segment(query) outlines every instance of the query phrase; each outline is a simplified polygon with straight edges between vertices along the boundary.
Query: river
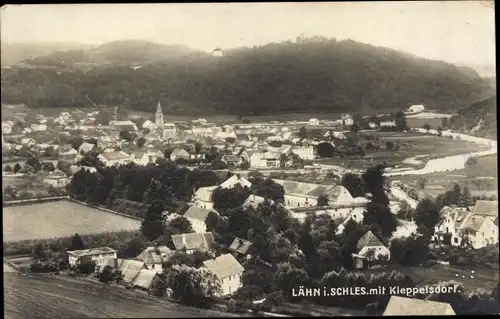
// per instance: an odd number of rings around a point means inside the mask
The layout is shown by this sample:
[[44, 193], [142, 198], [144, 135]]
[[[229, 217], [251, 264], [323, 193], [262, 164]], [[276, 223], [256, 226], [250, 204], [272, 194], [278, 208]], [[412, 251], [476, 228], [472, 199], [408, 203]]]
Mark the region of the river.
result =
[[[440, 172], [452, 171], [465, 169], [465, 164], [469, 158], [474, 158], [493, 155], [497, 155], [497, 141], [492, 140], [449, 131], [443, 131], [442, 133], [443, 137], [450, 136], [454, 138], [458, 137], [462, 140], [470, 141], [479, 144], [488, 146], [489, 150], [474, 152], [470, 152], [458, 155], [441, 157], [443, 158], [432, 159], [428, 161], [424, 168], [418, 169], [396, 170], [389, 170], [384, 174], [387, 176], [418, 175], [422, 175]], [[427, 132], [425, 129], [416, 129], [414, 130], [423, 133]], [[437, 134], [437, 130], [429, 130], [428, 132]]]

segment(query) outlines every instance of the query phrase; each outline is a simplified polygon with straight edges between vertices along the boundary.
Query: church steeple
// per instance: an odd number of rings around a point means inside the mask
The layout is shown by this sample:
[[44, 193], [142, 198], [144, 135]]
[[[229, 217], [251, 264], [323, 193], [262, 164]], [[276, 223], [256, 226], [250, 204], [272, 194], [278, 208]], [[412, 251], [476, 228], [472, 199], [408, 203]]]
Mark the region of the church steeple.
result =
[[161, 113], [163, 114], [160, 101], [158, 101], [156, 113], [159, 114], [157, 113]]
[[155, 118], [155, 123], [157, 128], [159, 129], [163, 129], [164, 124], [163, 117], [163, 112], [161, 106], [160, 101], [158, 101], [156, 113]]

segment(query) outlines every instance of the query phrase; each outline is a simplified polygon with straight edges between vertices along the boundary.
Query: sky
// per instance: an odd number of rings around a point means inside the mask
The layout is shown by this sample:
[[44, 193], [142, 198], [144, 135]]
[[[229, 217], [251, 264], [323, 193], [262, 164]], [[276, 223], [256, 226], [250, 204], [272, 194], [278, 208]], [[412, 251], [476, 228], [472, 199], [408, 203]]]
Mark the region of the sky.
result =
[[39, 5], [8, 5], [1, 8], [0, 15], [0, 32], [2, 42], [78, 42], [88, 44], [99, 44], [110, 41], [130, 39], [146, 40], [167, 44], [182, 44], [209, 52], [217, 47], [224, 49], [235, 47], [260, 45], [294, 39], [301, 34], [308, 36], [320, 35], [340, 39], [348, 38], [357, 41], [402, 50], [423, 57], [457, 63], [495, 65], [494, 9], [489, 1], [443, 1], [375, 2], [264, 3], [156, 4], [73, 4]]

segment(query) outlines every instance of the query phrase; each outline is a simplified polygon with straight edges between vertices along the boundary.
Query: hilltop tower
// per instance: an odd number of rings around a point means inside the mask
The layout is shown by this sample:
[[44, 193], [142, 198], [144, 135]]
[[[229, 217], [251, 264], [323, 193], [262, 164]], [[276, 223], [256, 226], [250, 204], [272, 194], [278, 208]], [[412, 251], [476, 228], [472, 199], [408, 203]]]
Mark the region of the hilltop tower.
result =
[[159, 129], [163, 129], [164, 124], [163, 113], [161, 106], [160, 101], [158, 101], [156, 113], [155, 118], [155, 123], [157, 128]]

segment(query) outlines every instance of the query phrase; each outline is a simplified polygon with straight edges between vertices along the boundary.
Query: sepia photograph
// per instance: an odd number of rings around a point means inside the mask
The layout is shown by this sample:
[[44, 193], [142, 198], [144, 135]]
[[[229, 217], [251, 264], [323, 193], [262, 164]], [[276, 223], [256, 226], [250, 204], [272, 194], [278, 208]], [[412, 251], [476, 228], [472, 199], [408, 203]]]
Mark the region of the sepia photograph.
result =
[[500, 315], [496, 79], [495, 10], [494, 1], [347, 1], [339, 2], [112, 4], [11, 4], [0, 7], [4, 315], [5, 319], [269, 317]]

